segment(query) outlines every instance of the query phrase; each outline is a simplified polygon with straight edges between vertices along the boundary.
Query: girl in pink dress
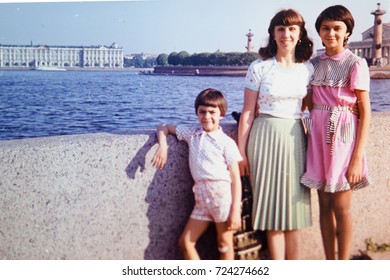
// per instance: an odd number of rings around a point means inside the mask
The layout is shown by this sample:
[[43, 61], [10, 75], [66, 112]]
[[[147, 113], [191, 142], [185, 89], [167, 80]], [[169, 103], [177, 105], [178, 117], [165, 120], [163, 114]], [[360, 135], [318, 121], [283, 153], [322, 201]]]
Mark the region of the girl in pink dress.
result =
[[365, 60], [355, 55], [345, 47], [354, 27], [354, 20], [348, 9], [340, 5], [327, 7], [318, 17], [315, 25], [325, 47], [325, 53], [312, 59], [315, 71], [312, 83], [312, 91], [310, 118], [308, 125], [308, 143], [306, 172], [301, 179], [302, 183], [308, 187], [318, 190], [320, 213], [320, 224], [326, 259], [336, 259], [336, 250], [338, 259], [350, 259], [352, 240], [352, 219], [351, 210], [352, 190], [363, 188], [370, 184], [370, 177], [368, 173], [364, 149], [366, 145], [369, 129], [371, 114], [369, 94], [369, 70]]

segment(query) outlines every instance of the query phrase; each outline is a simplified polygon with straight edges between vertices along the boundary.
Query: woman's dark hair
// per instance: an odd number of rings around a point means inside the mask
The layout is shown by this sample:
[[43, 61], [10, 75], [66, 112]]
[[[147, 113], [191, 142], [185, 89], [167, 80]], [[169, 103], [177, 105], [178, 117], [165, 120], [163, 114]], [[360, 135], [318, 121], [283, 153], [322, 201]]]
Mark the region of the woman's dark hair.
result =
[[321, 25], [324, 20], [339, 21], [341, 21], [345, 23], [347, 27], [347, 31], [349, 35], [344, 41], [344, 46], [346, 46], [348, 39], [352, 34], [352, 33], [354, 26], [354, 19], [352, 15], [349, 10], [345, 7], [341, 5], [334, 5], [336, 6], [331, 6], [327, 8], [323, 11], [321, 13], [318, 17], [315, 24], [315, 27], [318, 33], [320, 33], [320, 29]]
[[221, 113], [221, 117], [225, 116], [227, 109], [227, 102], [223, 94], [218, 90], [211, 88], [207, 88], [199, 93], [195, 101], [195, 111], [197, 115], [198, 106], [205, 106], [218, 107]]
[[267, 59], [272, 57], [276, 55], [277, 50], [277, 46], [274, 37], [274, 28], [279, 25], [284, 26], [298, 25], [300, 29], [300, 42], [296, 45], [295, 52], [295, 57], [296, 61], [300, 63], [306, 61], [310, 59], [313, 53], [313, 44], [312, 40], [308, 36], [307, 31], [305, 27], [305, 22], [303, 18], [296, 10], [292, 9], [285, 10], [281, 10], [272, 18], [268, 29], [269, 37], [267, 46], [259, 49], [259, 54], [263, 59]]

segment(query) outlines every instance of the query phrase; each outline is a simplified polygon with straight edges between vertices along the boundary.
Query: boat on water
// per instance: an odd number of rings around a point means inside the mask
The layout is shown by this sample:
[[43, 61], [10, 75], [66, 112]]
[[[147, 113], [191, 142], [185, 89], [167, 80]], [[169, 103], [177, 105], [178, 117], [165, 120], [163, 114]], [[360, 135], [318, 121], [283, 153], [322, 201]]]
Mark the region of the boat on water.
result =
[[34, 68], [31, 70], [46, 71], [66, 71], [66, 69], [64, 68], [60, 68], [53, 66], [39, 66]]

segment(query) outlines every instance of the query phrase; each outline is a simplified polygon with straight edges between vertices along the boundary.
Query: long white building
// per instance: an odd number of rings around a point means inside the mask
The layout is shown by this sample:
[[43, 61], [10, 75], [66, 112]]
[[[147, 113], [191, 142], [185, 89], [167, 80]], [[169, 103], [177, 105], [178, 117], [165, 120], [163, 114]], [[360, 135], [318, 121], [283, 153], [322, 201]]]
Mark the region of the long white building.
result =
[[123, 68], [124, 56], [124, 52], [123, 48], [114, 43], [110, 46], [62, 46], [34, 45], [0, 45], [0, 67], [7, 68], [35, 68], [44, 66], [47, 67], [72, 68]]

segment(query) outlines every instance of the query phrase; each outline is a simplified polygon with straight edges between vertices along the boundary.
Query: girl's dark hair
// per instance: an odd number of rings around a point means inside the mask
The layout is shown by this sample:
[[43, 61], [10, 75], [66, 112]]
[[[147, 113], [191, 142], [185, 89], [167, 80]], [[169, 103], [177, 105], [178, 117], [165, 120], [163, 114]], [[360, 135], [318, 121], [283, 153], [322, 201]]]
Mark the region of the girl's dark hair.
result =
[[295, 57], [296, 61], [300, 63], [306, 61], [310, 59], [313, 53], [313, 44], [312, 40], [308, 36], [307, 31], [305, 27], [305, 22], [303, 18], [296, 10], [292, 9], [285, 10], [281, 10], [272, 18], [268, 29], [269, 37], [267, 46], [259, 49], [259, 54], [263, 59], [267, 59], [275, 56], [277, 51], [277, 47], [276, 43], [274, 39], [274, 27], [280, 25], [285, 26], [298, 25], [300, 28], [300, 42], [296, 45], [295, 52]]
[[341, 21], [345, 23], [347, 27], [347, 31], [349, 35], [344, 41], [344, 46], [346, 46], [348, 39], [352, 34], [352, 33], [354, 26], [354, 19], [350, 11], [345, 7], [341, 5], [334, 5], [336, 6], [331, 6], [327, 8], [323, 11], [321, 13], [318, 17], [315, 24], [315, 27], [319, 35], [321, 25], [324, 20], [339, 21]]
[[205, 106], [218, 107], [221, 113], [221, 116], [225, 116], [227, 109], [227, 102], [223, 94], [218, 90], [211, 88], [207, 88], [199, 93], [195, 101], [195, 111], [197, 115], [198, 106]]

